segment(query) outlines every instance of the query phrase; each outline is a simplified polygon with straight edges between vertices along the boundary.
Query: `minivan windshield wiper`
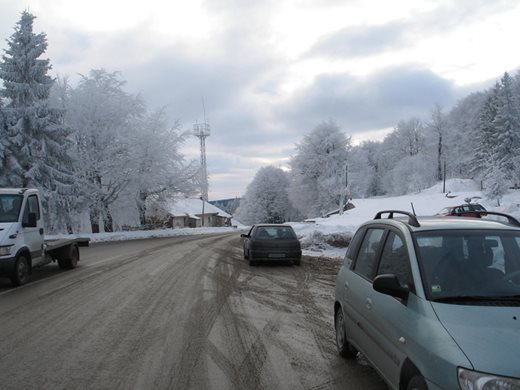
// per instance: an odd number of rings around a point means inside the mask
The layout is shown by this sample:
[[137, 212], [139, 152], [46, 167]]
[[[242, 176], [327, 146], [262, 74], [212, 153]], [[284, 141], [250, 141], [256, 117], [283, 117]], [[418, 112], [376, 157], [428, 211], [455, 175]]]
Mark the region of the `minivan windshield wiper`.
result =
[[431, 299], [435, 302], [446, 303], [454, 303], [458, 302], [463, 303], [472, 303], [479, 302], [483, 303], [504, 302], [511, 302], [520, 303], [520, 295], [496, 296], [476, 296], [463, 295], [459, 296], [450, 296]]

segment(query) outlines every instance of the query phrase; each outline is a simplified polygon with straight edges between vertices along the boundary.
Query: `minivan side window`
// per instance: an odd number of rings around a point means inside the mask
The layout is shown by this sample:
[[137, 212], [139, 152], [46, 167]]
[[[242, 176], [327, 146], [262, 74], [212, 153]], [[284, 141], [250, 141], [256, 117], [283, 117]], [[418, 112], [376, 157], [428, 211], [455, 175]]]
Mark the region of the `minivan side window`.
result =
[[378, 275], [387, 274], [393, 274], [397, 276], [401, 285], [411, 285], [411, 279], [408, 254], [403, 241], [397, 234], [392, 231], [390, 231], [387, 237], [382, 253], [377, 273]]
[[377, 258], [376, 257], [380, 242], [384, 232], [384, 229], [376, 228], [368, 229], [358, 252], [353, 271], [368, 279], [372, 280]]
[[353, 259], [354, 259], [356, 252], [362, 239], [364, 235], [364, 230], [363, 232], [360, 228], [354, 236], [348, 245], [347, 251], [344, 258], [343, 263], [343, 265], [349, 268], [351, 267]]

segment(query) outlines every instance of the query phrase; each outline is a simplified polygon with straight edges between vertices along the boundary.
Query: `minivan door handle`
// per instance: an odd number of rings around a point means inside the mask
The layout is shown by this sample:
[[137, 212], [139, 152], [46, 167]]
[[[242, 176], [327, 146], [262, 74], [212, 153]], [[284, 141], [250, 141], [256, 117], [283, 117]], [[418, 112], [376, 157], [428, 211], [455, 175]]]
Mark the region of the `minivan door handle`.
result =
[[371, 310], [372, 306], [372, 302], [370, 298], [366, 298], [365, 305], [368, 310]]
[[44, 234], [44, 229], [42, 228], [39, 229], [39, 234], [42, 235]]

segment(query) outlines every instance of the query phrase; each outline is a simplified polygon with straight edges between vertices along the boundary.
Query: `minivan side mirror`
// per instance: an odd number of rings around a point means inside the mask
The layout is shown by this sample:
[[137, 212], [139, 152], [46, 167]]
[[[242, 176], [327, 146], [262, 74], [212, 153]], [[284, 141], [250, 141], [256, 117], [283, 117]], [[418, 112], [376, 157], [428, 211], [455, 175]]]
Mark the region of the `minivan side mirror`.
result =
[[393, 274], [383, 274], [375, 277], [373, 283], [373, 289], [381, 293], [392, 296], [402, 299], [406, 299], [409, 294], [409, 288], [401, 285], [397, 276]]
[[247, 234], [241, 234], [240, 237], [243, 238], [247, 238], [250, 236]]
[[33, 212], [29, 212], [31, 213], [28, 213], [28, 221], [24, 223], [22, 223], [22, 227], [37, 227], [37, 214]]

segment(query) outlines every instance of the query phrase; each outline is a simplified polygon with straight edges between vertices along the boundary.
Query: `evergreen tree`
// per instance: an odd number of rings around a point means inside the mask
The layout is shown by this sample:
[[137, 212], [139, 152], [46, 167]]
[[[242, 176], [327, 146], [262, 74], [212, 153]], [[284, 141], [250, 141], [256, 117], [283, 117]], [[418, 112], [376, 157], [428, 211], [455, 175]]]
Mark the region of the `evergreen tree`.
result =
[[500, 88], [497, 94], [497, 111], [496, 116], [493, 121], [496, 137], [495, 147], [493, 150], [494, 160], [498, 162], [498, 166], [505, 176], [510, 182], [516, 181], [519, 173], [516, 164], [516, 156], [520, 148], [520, 114], [517, 95], [515, 95], [513, 81], [507, 71], [501, 79]]
[[487, 175], [487, 173], [494, 161], [493, 158], [494, 152], [497, 148], [497, 142], [496, 131], [494, 122], [497, 115], [498, 105], [498, 94], [500, 87], [498, 83], [490, 90], [479, 114], [479, 120], [477, 128], [477, 137], [478, 143], [475, 151], [472, 172], [483, 177]]
[[[3, 109], [2, 99], [0, 97], [0, 173], [6, 166], [6, 151], [8, 147], [7, 126], [8, 120], [7, 122], [6, 113]], [[2, 180], [0, 176], [0, 182]]]
[[49, 217], [53, 212], [59, 212], [71, 191], [73, 177], [70, 171], [72, 159], [68, 153], [71, 144], [68, 131], [63, 125], [63, 111], [49, 106], [48, 98], [54, 80], [47, 74], [51, 68], [49, 59], [38, 59], [48, 48], [45, 33], [35, 34], [32, 29], [35, 16], [24, 10], [13, 34], [7, 41], [8, 46], [0, 64], [0, 77], [3, 81], [3, 88], [0, 92], [6, 103], [3, 110], [6, 123], [3, 128], [5, 138], [3, 145], [4, 165], [0, 175], [0, 186], [35, 187], [41, 189], [44, 200], [52, 199], [53, 210], [49, 210], [51, 203], [45, 202]]
[[498, 163], [494, 163], [496, 164], [491, 164], [486, 177], [484, 181], [485, 185], [485, 193], [488, 198], [496, 200], [498, 206], [500, 206], [500, 202], [503, 196], [507, 192], [508, 186], [508, 182], [503, 171], [500, 168]]

